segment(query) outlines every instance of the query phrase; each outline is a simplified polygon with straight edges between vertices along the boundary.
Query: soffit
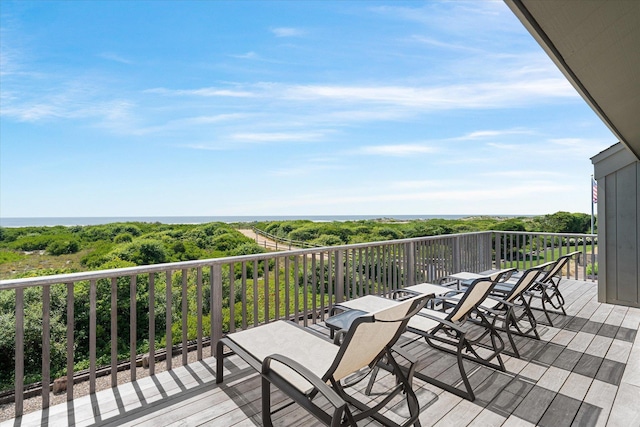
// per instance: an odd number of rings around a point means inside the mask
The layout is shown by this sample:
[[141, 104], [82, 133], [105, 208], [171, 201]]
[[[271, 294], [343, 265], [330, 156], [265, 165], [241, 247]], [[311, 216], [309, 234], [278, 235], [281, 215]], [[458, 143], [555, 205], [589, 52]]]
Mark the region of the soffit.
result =
[[504, 0], [578, 91], [616, 136], [640, 159], [640, 0], [587, 0], [581, 1], [567, 0], [542, 1], [538, 0]]

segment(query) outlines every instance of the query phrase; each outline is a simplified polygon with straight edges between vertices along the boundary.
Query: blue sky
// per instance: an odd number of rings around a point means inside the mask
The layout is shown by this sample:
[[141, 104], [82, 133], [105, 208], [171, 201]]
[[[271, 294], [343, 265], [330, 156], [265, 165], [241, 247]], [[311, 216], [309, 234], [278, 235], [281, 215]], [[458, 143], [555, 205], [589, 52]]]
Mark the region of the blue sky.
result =
[[617, 141], [581, 98], [502, 1], [17, 1], [1, 0], [0, 217], [75, 216], [240, 215], [548, 214], [560, 210], [590, 213], [591, 157]]

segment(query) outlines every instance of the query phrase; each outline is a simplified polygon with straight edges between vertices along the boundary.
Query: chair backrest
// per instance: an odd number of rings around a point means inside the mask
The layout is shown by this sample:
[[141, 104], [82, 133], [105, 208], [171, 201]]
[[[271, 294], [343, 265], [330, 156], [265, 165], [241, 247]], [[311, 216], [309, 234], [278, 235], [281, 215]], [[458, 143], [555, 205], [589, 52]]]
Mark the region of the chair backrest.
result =
[[434, 294], [429, 295], [420, 295], [400, 302], [389, 307], [356, 319], [345, 336], [340, 349], [332, 366], [327, 373], [325, 380], [332, 377], [337, 381], [353, 373], [377, 360], [387, 347], [391, 347], [405, 330], [410, 317], [419, 311]]
[[487, 297], [496, 284], [496, 282], [501, 278], [499, 274], [496, 279], [492, 279], [489, 277], [485, 277], [476, 279], [469, 285], [457, 304], [445, 319], [454, 322], [458, 321], [464, 318]]
[[579, 253], [579, 251], [575, 251], [559, 257], [555, 262], [555, 263], [544, 275], [539, 281], [545, 283], [546, 283], [553, 279], [564, 267], [573, 256]]
[[504, 296], [504, 300], [511, 302], [528, 289], [534, 284], [536, 279], [541, 275], [545, 269], [550, 267], [555, 261], [550, 262], [533, 267], [525, 271], [520, 277], [516, 283], [512, 286], [510, 291]]
[[499, 280], [508, 280], [515, 271], [516, 273], [517, 269], [515, 268], [507, 268], [495, 272], [490, 274], [488, 277], [492, 280], [496, 281]]

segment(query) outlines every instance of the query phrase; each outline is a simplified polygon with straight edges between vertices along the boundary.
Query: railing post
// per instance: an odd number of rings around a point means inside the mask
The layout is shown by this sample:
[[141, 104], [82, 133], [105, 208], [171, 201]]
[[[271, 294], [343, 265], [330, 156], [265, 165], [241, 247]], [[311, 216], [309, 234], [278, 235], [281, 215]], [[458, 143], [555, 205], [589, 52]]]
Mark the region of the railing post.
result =
[[[211, 345], [212, 353], [216, 343], [223, 337], [222, 323], [223, 319], [222, 310], [222, 302], [223, 298], [222, 293], [222, 264], [215, 264], [212, 266], [211, 291], [212, 306], [211, 321]], [[234, 318], [229, 320], [233, 322]]]
[[495, 267], [497, 270], [501, 269], [502, 250], [501, 245], [501, 235], [498, 231], [493, 233], [495, 243], [494, 247]]
[[16, 337], [15, 342], [15, 414], [17, 418], [23, 415], [24, 372], [24, 290], [21, 288], [16, 289], [15, 317], [16, 321], [15, 326]]
[[335, 280], [336, 286], [335, 291], [336, 303], [340, 303], [344, 301], [344, 259], [342, 250], [337, 250], [335, 258]]
[[404, 248], [405, 252], [405, 273], [404, 287], [411, 286], [416, 284], [416, 265], [415, 242], [411, 241], [406, 243]]
[[453, 242], [453, 273], [456, 273], [461, 271], [460, 261], [461, 257], [460, 246], [460, 236], [455, 236]]

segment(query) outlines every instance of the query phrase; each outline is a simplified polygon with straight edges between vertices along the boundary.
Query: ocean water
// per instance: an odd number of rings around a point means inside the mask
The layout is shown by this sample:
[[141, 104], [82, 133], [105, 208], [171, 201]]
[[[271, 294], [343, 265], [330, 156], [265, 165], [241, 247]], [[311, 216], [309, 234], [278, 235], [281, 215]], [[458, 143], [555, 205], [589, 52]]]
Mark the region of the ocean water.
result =
[[[7, 227], [50, 226], [98, 225], [119, 222], [156, 222], [168, 224], [199, 224], [213, 222], [235, 223], [240, 222], [245, 223], [264, 221], [309, 220], [316, 222], [346, 221], [389, 218], [400, 220], [425, 219], [458, 219], [478, 215], [306, 215], [297, 216], [279, 215], [263, 215], [261, 216], [167, 216], [113, 217], [16, 217], [0, 218], [0, 226]], [[499, 217], [514, 217], [517, 215], [489, 215]]]

